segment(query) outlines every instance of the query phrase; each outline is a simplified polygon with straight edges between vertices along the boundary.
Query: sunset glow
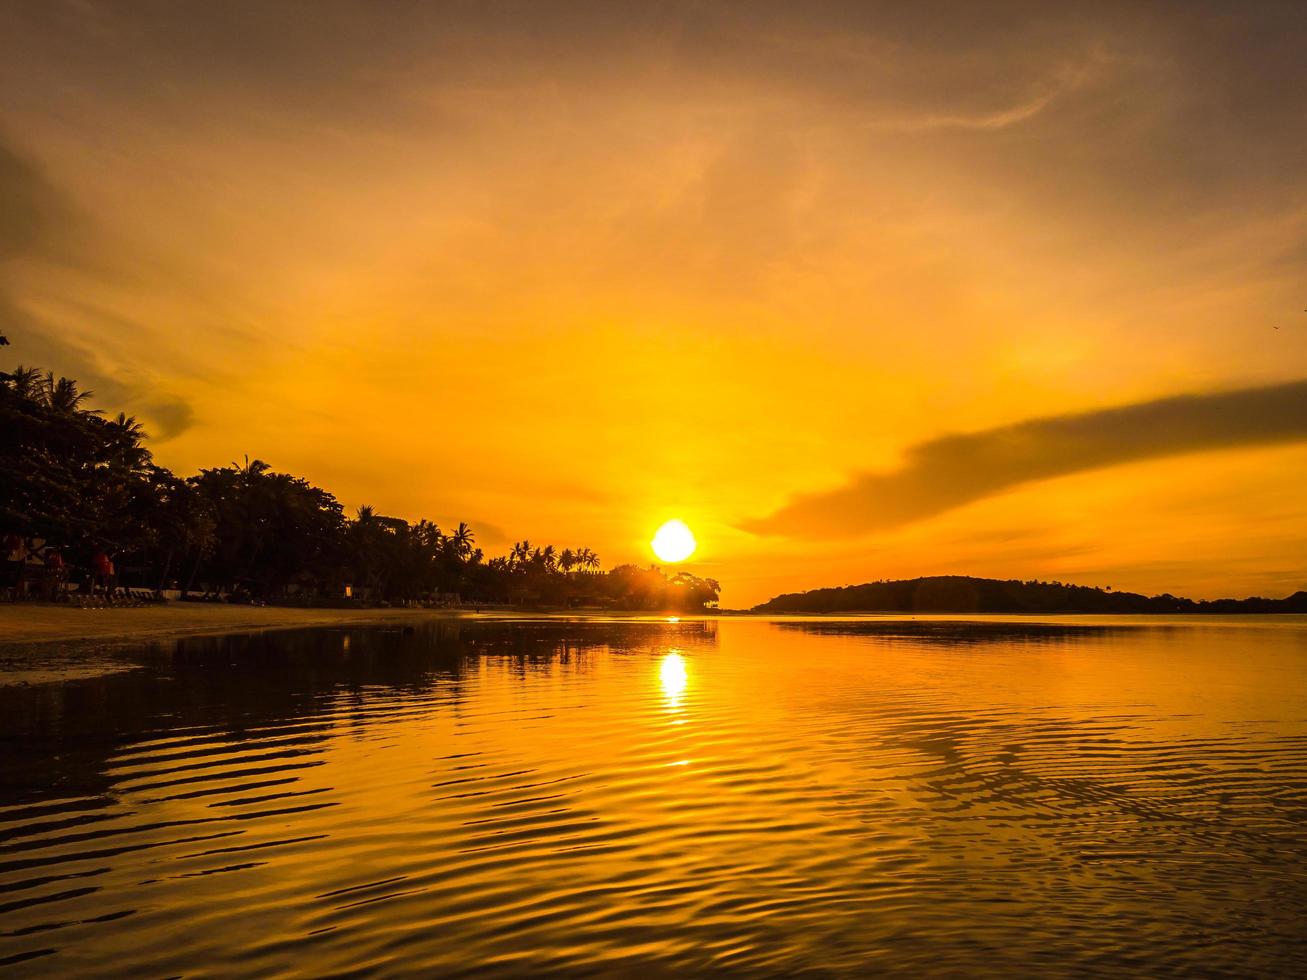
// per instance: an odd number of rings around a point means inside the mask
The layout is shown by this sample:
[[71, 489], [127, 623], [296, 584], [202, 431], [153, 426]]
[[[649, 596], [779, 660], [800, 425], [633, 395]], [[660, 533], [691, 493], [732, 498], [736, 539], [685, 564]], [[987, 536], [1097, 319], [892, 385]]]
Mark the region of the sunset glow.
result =
[[[373, 6], [328, 0], [308, 18], [262, 12], [263, 5], [7, 4], [0, 13], [0, 169], [5, 207], [0, 293], [12, 358], [78, 377], [103, 406], [141, 416], [157, 461], [182, 474], [250, 455], [332, 490], [350, 513], [362, 503], [405, 520], [469, 521], [489, 555], [520, 538], [587, 542], [611, 564], [645, 560], [644, 515], [670, 505], [710, 533], [725, 603], [744, 607], [787, 589], [940, 573], [1052, 578], [1187, 595], [1283, 594], [1307, 579], [1307, 448], [1257, 425], [1219, 444], [1174, 441], [1081, 464], [1062, 420], [1087, 412], [1086, 432], [1111, 423], [1099, 413], [1175, 396], [1263, 386], [1307, 377], [1307, 303], [1303, 291], [1303, 65], [1292, 5], [1247, 12], [1238, 31], [1201, 7], [1088, 6], [1084, 15], [1033, 5], [1030, 16], [855, 5], [661, 5], [631, 18], [603, 4], [552, 15], [546, 6]], [[1018, 482], [999, 451], [1007, 426], [1040, 423], [1040, 451], [1067, 464]], [[969, 473], [976, 457], [939, 439], [978, 433], [991, 470]], [[901, 485], [858, 482], [907, 472]], [[902, 509], [898, 493], [932, 505]], [[925, 451], [935, 469], [911, 469]]]

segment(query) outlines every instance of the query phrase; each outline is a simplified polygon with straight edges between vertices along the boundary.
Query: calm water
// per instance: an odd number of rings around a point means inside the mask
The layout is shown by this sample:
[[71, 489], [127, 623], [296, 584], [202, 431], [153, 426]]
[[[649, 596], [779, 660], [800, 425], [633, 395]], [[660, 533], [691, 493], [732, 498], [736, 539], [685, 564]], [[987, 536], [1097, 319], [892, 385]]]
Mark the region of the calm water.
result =
[[17, 975], [213, 976], [314, 974], [571, 975], [1163, 974], [1302, 975], [1307, 969], [1307, 621], [1290, 619], [1137, 624], [1126, 620], [1034, 623], [441, 621], [414, 628], [327, 630], [186, 642], [130, 654], [137, 669], [91, 678], [0, 688], [0, 963]]

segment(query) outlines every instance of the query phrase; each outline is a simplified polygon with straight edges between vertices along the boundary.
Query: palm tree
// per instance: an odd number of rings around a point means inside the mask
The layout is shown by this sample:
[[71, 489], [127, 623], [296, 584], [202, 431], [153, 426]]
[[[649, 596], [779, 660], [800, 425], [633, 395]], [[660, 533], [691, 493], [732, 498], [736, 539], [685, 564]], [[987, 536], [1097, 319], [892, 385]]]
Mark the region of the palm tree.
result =
[[509, 556], [509, 562], [510, 566], [517, 567], [524, 565], [530, 560], [532, 552], [531, 546], [529, 540], [515, 542]]
[[140, 470], [150, 461], [151, 455], [140, 443], [148, 437], [139, 421], [133, 416], [128, 416], [120, 412], [116, 419], [104, 423], [120, 444], [117, 448], [117, 459], [130, 470]]
[[[258, 459], [251, 461], [246, 453], [243, 465], [233, 461], [231, 465], [241, 476], [247, 482], [252, 478], [263, 475], [271, 470], [270, 464]], [[369, 514], [371, 514], [371, 508], [367, 507]]]
[[471, 547], [475, 540], [475, 534], [466, 522], [459, 522], [457, 529], [448, 536], [454, 547], [454, 553], [461, 559], [466, 559], [471, 552]]
[[44, 403], [44, 388], [42, 375], [39, 369], [18, 365], [13, 372], [6, 377], [6, 382], [19, 397]]
[[573, 551], [569, 548], [565, 548], [560, 555], [558, 561], [559, 566], [565, 574], [569, 574], [571, 570], [577, 563], [577, 559]]
[[580, 552], [580, 562], [581, 566], [588, 570], [594, 570], [598, 568], [600, 564], [599, 556], [595, 552], [588, 548], [583, 548]]
[[93, 396], [93, 392], [79, 390], [76, 381], [62, 376], [56, 381], [52, 372], [47, 372], [42, 384], [44, 406], [56, 413], [67, 415], [82, 414], [99, 414], [99, 410], [87, 410], [82, 408], [82, 404]]
[[131, 438], [133, 442], [139, 442], [149, 437], [139, 421], [133, 416], [128, 416], [120, 411], [116, 419], [112, 420], [109, 424], [119, 430], [124, 435]]

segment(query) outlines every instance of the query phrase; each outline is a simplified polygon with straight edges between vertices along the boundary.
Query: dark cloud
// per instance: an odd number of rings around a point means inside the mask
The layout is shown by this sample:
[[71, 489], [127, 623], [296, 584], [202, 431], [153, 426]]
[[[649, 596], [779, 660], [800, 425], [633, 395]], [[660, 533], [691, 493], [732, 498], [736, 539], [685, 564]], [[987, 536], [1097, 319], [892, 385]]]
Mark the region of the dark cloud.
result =
[[194, 424], [195, 414], [191, 404], [183, 398], [161, 390], [150, 380], [133, 372], [130, 376], [103, 368], [92, 353], [64, 340], [45, 323], [29, 315], [0, 294], [0, 333], [7, 332], [12, 345], [5, 351], [6, 363], [34, 366], [76, 379], [81, 387], [93, 393], [92, 403], [112, 414], [123, 411], [141, 418], [152, 441], [161, 442], [181, 434]]
[[142, 413], [150, 422], [150, 435], [155, 439], [161, 441], [175, 437], [190, 428], [195, 422], [194, 411], [189, 403], [176, 396], [148, 396], [142, 404]]
[[598, 93], [632, 92], [641, 104], [672, 99], [684, 114], [729, 129], [732, 105], [747, 104], [746, 114], [791, 113], [784, 124], [798, 131], [826, 119], [872, 155], [923, 152], [923, 159], [965, 159], [981, 196], [1004, 174], [1043, 209], [1104, 223], [1151, 214], [1169, 222], [1207, 211], [1282, 206], [1286, 187], [1298, 188], [1307, 135], [1299, 94], [1307, 83], [1307, 60], [1300, 57], [1307, 7], [1300, 3], [1040, 3], [1029, 0], [966, 5], [953, 2], [669, 2], [656, 4], [397, 2], [378, 4], [356, 0], [108, 3], [89, 0], [0, 6], [0, 76], [16, 105], [47, 112], [54, 93], [78, 90], [184, 133], [202, 119], [275, 140], [295, 131], [368, 131], [378, 118], [419, 120], [424, 140], [455, 140], [459, 122], [432, 116], [431, 95], [446, 90], [459, 102], [492, 92], [513, 93], [522, 113], [537, 108], [523, 93], [557, 92], [579, 105]]
[[62, 197], [35, 166], [0, 138], [0, 263], [26, 256], [58, 253], [52, 232], [54, 222], [66, 217], [68, 210]]
[[[0, 332], [9, 337], [8, 359], [72, 377], [96, 395], [95, 402], [112, 412], [122, 410], [142, 416], [152, 436], [161, 441], [176, 436], [192, 425], [194, 414], [189, 402], [159, 389], [145, 377], [125, 377], [101, 366], [92, 352], [66, 339], [56, 325], [31, 313], [20, 303], [17, 266], [24, 262], [52, 264], [89, 271], [96, 267], [86, 256], [85, 233], [74, 204], [47, 179], [38, 166], [0, 137]], [[106, 313], [97, 318], [108, 329], [123, 327], [121, 321]]]
[[35, 353], [26, 342], [40, 339], [43, 333], [38, 322], [24, 310], [16, 298], [18, 288], [16, 266], [20, 261], [66, 261], [65, 249], [59, 242], [59, 228], [68, 226], [70, 210], [65, 199], [44, 176], [38, 167], [0, 137], [0, 331], [7, 332], [14, 346], [11, 356], [30, 362]]
[[836, 490], [797, 496], [770, 516], [744, 523], [744, 529], [764, 534], [830, 537], [863, 534], [923, 519], [1026, 483], [1119, 464], [1195, 452], [1307, 440], [1307, 379], [1283, 384], [1218, 393], [1176, 396], [1105, 410], [1043, 418], [976, 433], [943, 436], [917, 445], [907, 450], [903, 467], [892, 473], [861, 473]]
[[[486, 521], [474, 520], [469, 523], [476, 535], [478, 545], [492, 546], [505, 544], [512, 540], [511, 535], [502, 526]], [[457, 519], [449, 518], [446, 523], [446, 530], [457, 526]]]

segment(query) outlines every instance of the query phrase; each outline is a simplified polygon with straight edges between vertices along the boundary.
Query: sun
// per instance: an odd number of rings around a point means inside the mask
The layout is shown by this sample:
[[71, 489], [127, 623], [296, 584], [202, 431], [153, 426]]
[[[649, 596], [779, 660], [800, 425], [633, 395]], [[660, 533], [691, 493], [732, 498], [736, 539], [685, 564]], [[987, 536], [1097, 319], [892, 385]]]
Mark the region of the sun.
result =
[[688, 526], [680, 519], [673, 519], [663, 524], [656, 532], [651, 542], [652, 550], [661, 561], [668, 563], [676, 563], [684, 561], [695, 552], [697, 545], [696, 539]]

